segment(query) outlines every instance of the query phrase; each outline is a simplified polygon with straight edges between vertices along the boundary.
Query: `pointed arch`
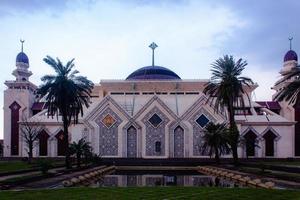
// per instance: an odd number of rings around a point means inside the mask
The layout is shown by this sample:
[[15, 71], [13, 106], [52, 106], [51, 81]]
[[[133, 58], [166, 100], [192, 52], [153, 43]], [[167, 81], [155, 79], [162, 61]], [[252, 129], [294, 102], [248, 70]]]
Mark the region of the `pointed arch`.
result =
[[18, 104], [15, 100], [9, 107], [11, 111], [11, 146], [10, 144], [11, 151], [11, 155], [19, 155], [19, 119], [20, 121], [19, 111], [21, 108], [20, 104]]
[[48, 141], [49, 137], [50, 137], [48, 133], [43, 129], [39, 134], [38, 136], [39, 144], [39, 156], [47, 156], [48, 154]]
[[[189, 138], [189, 134], [185, 134], [189, 132], [189, 129], [187, 125], [183, 122], [179, 120], [172, 122], [169, 127], [169, 157], [175, 157], [175, 137], [175, 130], [179, 131], [179, 129], [176, 129], [179, 127], [183, 129], [183, 147], [184, 151], [182, 156], [179, 157], [188, 157], [189, 155], [189, 142], [188, 144]], [[177, 133], [176, 135], [178, 135]]]
[[65, 156], [66, 154], [67, 147], [66, 144], [63, 130], [60, 130], [55, 136], [55, 137], [57, 140], [57, 156]]
[[127, 130], [127, 157], [132, 158], [138, 157], [137, 156], [137, 129], [133, 126], [131, 125]]
[[179, 124], [174, 130], [174, 150], [173, 148], [174, 153], [174, 157], [177, 158], [183, 158], [184, 156], [184, 130]]
[[272, 157], [275, 156], [277, 147], [277, 142], [280, 138], [280, 136], [272, 127], [268, 127], [264, 132], [263, 130], [262, 137], [264, 141], [264, 155], [268, 157]]
[[250, 157], [249, 156], [253, 157], [257, 155], [257, 144], [260, 137], [256, 130], [251, 127], [248, 127], [241, 135], [244, 139], [244, 151], [246, 155], [246, 157]]

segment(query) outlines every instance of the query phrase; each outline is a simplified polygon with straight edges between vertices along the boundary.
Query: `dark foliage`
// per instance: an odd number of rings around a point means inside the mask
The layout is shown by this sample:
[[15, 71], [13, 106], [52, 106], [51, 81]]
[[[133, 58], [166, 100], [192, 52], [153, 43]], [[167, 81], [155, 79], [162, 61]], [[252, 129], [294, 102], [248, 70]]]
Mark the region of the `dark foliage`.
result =
[[[69, 125], [73, 122], [74, 124], [78, 123], [79, 113], [82, 117], [84, 107], [88, 107], [90, 103], [90, 96], [93, 87], [93, 83], [85, 77], [77, 75], [80, 73], [76, 70], [73, 70], [74, 66], [73, 59], [65, 65], [57, 58], [56, 60], [49, 56], [48, 56], [43, 60], [55, 70], [56, 74], [54, 75], [46, 75], [42, 77], [43, 84], [39, 87], [38, 92], [42, 97], [45, 97], [46, 103], [46, 107], [48, 110], [48, 116], [57, 116], [61, 115], [63, 123], [64, 129], [64, 139], [67, 147], [69, 146], [68, 142], [69, 140], [68, 129]], [[69, 147], [66, 150], [66, 167], [70, 169], [70, 156]]]
[[238, 158], [237, 151], [239, 136], [238, 130], [235, 123], [234, 115], [234, 111], [236, 107], [243, 108], [245, 107], [245, 103], [242, 97], [243, 95], [247, 95], [250, 105], [250, 98], [245, 91], [246, 87], [251, 87], [253, 81], [249, 78], [241, 76], [242, 72], [247, 64], [247, 62], [240, 59], [236, 61], [232, 56], [225, 55], [224, 57], [216, 60], [212, 65], [212, 76], [210, 82], [205, 86], [204, 93], [209, 96], [208, 100], [214, 108], [216, 112], [224, 111], [226, 109], [227, 113], [229, 117], [229, 123], [230, 139], [229, 143], [231, 147], [234, 160], [235, 164], [239, 163], [238, 162]]

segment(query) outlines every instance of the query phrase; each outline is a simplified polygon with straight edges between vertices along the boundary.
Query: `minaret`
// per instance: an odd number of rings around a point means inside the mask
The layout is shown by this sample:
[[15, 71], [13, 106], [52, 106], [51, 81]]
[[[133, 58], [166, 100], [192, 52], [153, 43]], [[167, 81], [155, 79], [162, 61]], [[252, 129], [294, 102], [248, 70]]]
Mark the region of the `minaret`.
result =
[[20, 40], [21, 44], [21, 52], [17, 55], [16, 60], [16, 65], [17, 69], [14, 70], [12, 74], [16, 77], [16, 81], [20, 82], [29, 81], [29, 77], [33, 74], [32, 73], [31, 71], [28, 71], [29, 65], [29, 60], [27, 56], [23, 51], [23, 46], [25, 41], [24, 40]]
[[[297, 53], [293, 50], [292, 49], [292, 43], [293, 37], [289, 38], [290, 44], [290, 49], [286, 54], [285, 53], [283, 66], [279, 73], [281, 74], [281, 78], [276, 82], [274, 87], [272, 89], [276, 90], [276, 92], [273, 96], [273, 100], [275, 99], [276, 95], [286, 87], [290, 84], [289, 83], [293, 81], [292, 78], [288, 79], [286, 78], [289, 72], [296, 72], [300, 70], [300, 68], [298, 65], [298, 58]], [[280, 113], [281, 116], [291, 121], [295, 121], [296, 123], [294, 127], [294, 144], [290, 144], [294, 146], [294, 150], [295, 156], [300, 156], [300, 114], [299, 116], [300, 111], [300, 107], [299, 102], [296, 102], [296, 103], [292, 105], [288, 102], [284, 100], [279, 102], [281, 108]], [[297, 77], [292, 77], [295, 78]]]
[[284, 59], [283, 67], [280, 72], [280, 74], [284, 76], [284, 75], [297, 67], [298, 63], [298, 58], [297, 53], [293, 50], [292, 49], [292, 43], [293, 37], [290, 37], [289, 39], [290, 47], [289, 51], [285, 54]]
[[29, 77], [33, 74], [28, 70], [29, 66], [29, 60], [27, 56], [23, 51], [24, 40], [20, 40], [21, 42], [21, 52], [17, 55], [16, 60], [16, 69], [11, 73], [15, 76], [15, 80], [9, 80], [4, 82], [7, 88], [4, 92], [4, 103], [3, 107], [4, 111], [4, 156], [26, 156], [26, 151], [22, 142], [22, 138], [19, 132], [19, 121], [25, 118], [32, 117], [32, 112], [31, 108], [33, 103], [35, 99], [35, 93], [37, 86], [30, 82]]
[[[297, 53], [293, 50], [292, 49], [292, 43], [293, 37], [291, 37], [289, 38], [290, 48], [285, 55], [283, 61], [283, 66], [279, 73], [281, 74], [281, 78], [279, 79], [277, 83], [281, 81], [289, 72], [297, 70], [300, 70], [300, 68], [298, 65], [298, 58]], [[286, 86], [287, 82], [286, 81], [279, 84], [274, 84], [277, 85], [271, 88], [277, 91], [276, 92], [273, 96], [274, 97], [280, 90]], [[290, 81], [289, 79], [288, 81]]]

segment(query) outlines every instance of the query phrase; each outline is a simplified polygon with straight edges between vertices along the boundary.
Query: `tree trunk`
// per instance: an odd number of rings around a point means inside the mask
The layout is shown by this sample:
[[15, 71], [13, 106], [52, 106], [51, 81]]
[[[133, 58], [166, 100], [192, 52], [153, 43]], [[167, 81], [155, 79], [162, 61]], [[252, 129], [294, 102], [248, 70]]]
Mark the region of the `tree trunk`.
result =
[[67, 169], [70, 169], [71, 168], [70, 161], [70, 157], [69, 142], [68, 127], [68, 122], [66, 118], [66, 116], [63, 121], [64, 129], [64, 140], [66, 149], [65, 156], [65, 164]]
[[81, 154], [79, 153], [77, 153], [76, 158], [77, 156], [76, 160], [77, 158], [77, 168], [80, 168], [81, 160]]
[[234, 161], [234, 165], [237, 166], [239, 164], [238, 157], [237, 145], [233, 145], [232, 148], [232, 152]]
[[28, 146], [29, 149], [28, 154], [28, 163], [31, 164], [33, 153], [33, 144], [30, 142]]
[[218, 148], [216, 146], [215, 151], [215, 156], [216, 164], [220, 164], [220, 160]]
[[230, 126], [230, 136], [231, 142], [230, 147], [231, 145], [232, 154], [235, 167], [236, 166], [237, 166], [239, 162], [238, 159], [238, 149], [237, 151], [239, 135], [237, 129], [234, 117], [234, 112], [233, 101], [230, 101], [230, 105], [228, 106], [228, 110]]

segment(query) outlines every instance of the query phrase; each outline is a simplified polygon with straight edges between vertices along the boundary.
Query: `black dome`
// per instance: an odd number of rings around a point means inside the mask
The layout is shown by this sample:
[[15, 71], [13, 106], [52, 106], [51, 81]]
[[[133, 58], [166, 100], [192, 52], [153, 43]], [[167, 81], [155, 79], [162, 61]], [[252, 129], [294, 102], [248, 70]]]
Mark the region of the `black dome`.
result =
[[127, 80], [149, 80], [153, 79], [157, 80], [172, 79], [181, 79], [176, 73], [167, 68], [159, 66], [147, 66], [139, 69], [130, 74], [126, 79]]

